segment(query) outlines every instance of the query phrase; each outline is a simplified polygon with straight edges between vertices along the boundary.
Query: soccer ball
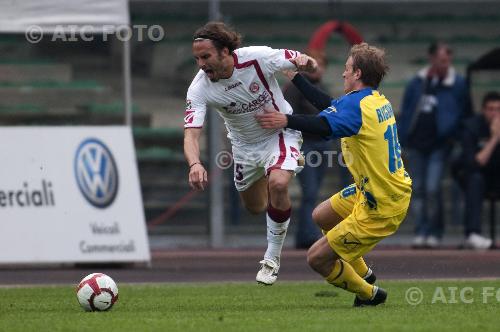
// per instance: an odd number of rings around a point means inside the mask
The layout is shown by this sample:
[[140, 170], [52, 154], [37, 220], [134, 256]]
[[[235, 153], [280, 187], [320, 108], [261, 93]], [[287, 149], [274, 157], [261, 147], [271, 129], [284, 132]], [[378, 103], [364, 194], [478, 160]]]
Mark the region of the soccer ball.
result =
[[116, 284], [112, 278], [105, 274], [101, 273], [93, 273], [88, 275], [82, 279], [77, 288], [77, 299], [84, 310], [89, 311], [104, 311], [109, 310], [118, 299], [118, 289]]

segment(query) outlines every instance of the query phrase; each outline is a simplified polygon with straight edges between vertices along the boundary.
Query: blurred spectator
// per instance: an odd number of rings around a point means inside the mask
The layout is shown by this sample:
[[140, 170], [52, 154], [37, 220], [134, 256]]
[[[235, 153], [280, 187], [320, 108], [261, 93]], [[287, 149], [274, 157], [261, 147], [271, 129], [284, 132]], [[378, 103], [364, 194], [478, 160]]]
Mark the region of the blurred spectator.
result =
[[462, 157], [459, 165], [460, 169], [456, 172], [459, 182], [463, 188], [465, 193], [465, 248], [484, 249], [491, 247], [492, 240], [481, 236], [481, 225], [482, 205], [485, 193], [500, 193], [500, 179], [497, 174], [500, 167], [500, 94], [496, 92], [489, 92], [483, 97], [481, 113], [466, 121], [464, 127], [462, 135]]
[[[325, 140], [318, 136], [312, 135], [307, 133], [303, 133], [303, 140], [302, 149], [306, 162], [303, 170], [297, 175], [301, 186], [302, 196], [295, 240], [295, 247], [301, 249], [307, 249], [320, 238], [322, 234], [317, 226], [312, 222], [312, 212], [316, 204], [321, 185], [328, 163], [327, 156], [324, 152], [332, 149], [332, 143]], [[314, 106], [310, 104], [298, 89], [292, 83], [288, 83], [284, 88], [284, 97], [292, 107], [295, 114], [317, 114], [318, 110]], [[321, 80], [326, 68], [327, 62], [325, 53], [317, 51], [308, 51], [307, 54], [316, 59], [318, 66], [318, 70], [314, 73], [302, 73], [305, 78], [325, 92], [326, 88], [322, 85]]]
[[433, 248], [439, 246], [443, 233], [443, 222], [441, 216], [442, 203], [441, 198], [441, 181], [445, 165], [447, 161], [451, 137], [457, 133], [457, 128], [467, 105], [467, 92], [465, 79], [457, 73], [451, 65], [452, 59], [452, 52], [448, 45], [441, 43], [433, 43], [428, 50], [430, 64], [418, 72], [416, 76], [407, 85], [403, 99], [399, 122], [399, 137], [408, 154], [408, 166], [413, 182], [414, 196], [412, 200], [412, 211], [416, 222], [414, 247], [429, 247]]

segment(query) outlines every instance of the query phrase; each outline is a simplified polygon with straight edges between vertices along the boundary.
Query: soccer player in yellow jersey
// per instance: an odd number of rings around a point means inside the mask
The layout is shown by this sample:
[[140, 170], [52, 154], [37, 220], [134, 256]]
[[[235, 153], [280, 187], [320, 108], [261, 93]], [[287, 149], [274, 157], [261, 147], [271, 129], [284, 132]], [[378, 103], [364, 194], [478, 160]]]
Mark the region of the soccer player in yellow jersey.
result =
[[[269, 111], [256, 117], [263, 128], [289, 128], [316, 134], [328, 138], [341, 138], [342, 151], [348, 168], [354, 179], [355, 183], [345, 188], [317, 206], [313, 212], [313, 219], [326, 235], [315, 243], [308, 251], [307, 258], [309, 265], [330, 283], [356, 294], [354, 306], [375, 305], [385, 302], [387, 297], [386, 291], [374, 285], [375, 277], [362, 258], [380, 241], [395, 232], [406, 215], [411, 195], [411, 180], [404, 168], [398, 139], [395, 119], [390, 102], [376, 90], [387, 71], [384, 51], [363, 42], [351, 48], [343, 74], [345, 95], [339, 99], [333, 100], [307, 83], [299, 74], [295, 75], [292, 81], [315, 106], [323, 110], [318, 116], [302, 115], [288, 115]], [[294, 60], [299, 70], [312, 59], [304, 55]]]

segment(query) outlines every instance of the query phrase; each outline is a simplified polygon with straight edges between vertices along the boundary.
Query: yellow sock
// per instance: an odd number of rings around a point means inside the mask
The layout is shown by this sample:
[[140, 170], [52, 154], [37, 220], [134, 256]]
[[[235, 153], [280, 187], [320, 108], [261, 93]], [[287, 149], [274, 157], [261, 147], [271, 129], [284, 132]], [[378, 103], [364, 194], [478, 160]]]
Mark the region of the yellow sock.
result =
[[347, 290], [358, 295], [364, 299], [368, 299], [372, 297], [373, 290], [373, 286], [369, 284], [354, 271], [350, 264], [342, 260], [336, 260], [332, 271], [328, 277], [326, 277], [327, 282], [333, 285]]
[[364, 260], [363, 257], [361, 257], [349, 262], [349, 263], [358, 275], [363, 278], [365, 277], [369, 269]]

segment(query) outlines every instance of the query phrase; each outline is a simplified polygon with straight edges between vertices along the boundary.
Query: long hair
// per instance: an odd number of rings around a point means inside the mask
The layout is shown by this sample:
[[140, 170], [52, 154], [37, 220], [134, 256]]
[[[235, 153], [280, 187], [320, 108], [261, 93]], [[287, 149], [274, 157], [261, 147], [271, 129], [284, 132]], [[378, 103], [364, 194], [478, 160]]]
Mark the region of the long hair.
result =
[[215, 47], [220, 53], [224, 48], [228, 48], [229, 52], [231, 53], [241, 45], [242, 38], [240, 34], [235, 31], [227, 26], [222, 22], [209, 22], [195, 32], [193, 37], [194, 41], [203, 40], [211, 40]]

